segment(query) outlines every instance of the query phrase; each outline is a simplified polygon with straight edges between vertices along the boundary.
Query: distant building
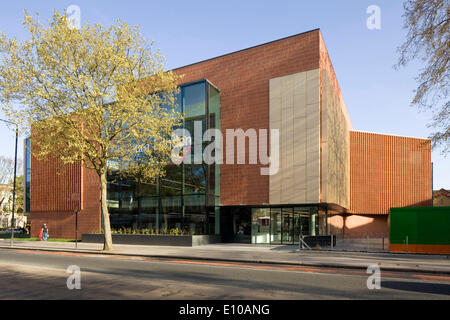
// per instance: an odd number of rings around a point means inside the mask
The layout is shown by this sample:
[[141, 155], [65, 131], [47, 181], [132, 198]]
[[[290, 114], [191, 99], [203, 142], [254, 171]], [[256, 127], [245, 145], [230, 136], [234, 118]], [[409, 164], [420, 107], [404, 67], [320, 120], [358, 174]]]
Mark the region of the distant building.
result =
[[[11, 222], [12, 214], [3, 212], [0, 215], [0, 228], [10, 228], [11, 226]], [[16, 222], [15, 225], [15, 229], [25, 228], [27, 224], [27, 216], [21, 215], [22, 214], [17, 215], [17, 213], [14, 218]]]
[[[12, 214], [11, 215], [12, 207], [12, 201], [9, 199], [12, 199], [12, 193], [13, 187], [8, 184], [1, 184], [0, 187], [0, 228], [8, 228], [11, 226], [11, 222]], [[17, 207], [16, 209], [15, 219], [16, 221], [16, 228], [24, 228], [27, 223], [27, 217], [22, 214], [17, 214]], [[17, 197], [16, 200], [17, 201]]]
[[442, 188], [442, 189], [435, 191], [433, 191], [433, 206], [450, 206], [450, 191]]

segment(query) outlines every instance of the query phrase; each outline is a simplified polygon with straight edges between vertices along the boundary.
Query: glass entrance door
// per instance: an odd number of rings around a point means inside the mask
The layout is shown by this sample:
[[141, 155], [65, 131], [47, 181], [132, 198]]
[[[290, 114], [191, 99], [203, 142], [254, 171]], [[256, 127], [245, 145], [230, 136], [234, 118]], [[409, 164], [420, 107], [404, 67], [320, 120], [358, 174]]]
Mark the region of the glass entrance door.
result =
[[293, 242], [294, 225], [293, 220], [293, 212], [292, 208], [283, 208], [282, 211], [282, 244], [292, 244]]
[[309, 211], [309, 209], [300, 209], [298, 212], [299, 220], [300, 224], [299, 225], [299, 236], [307, 236], [311, 235], [311, 217]]
[[[316, 230], [317, 228], [314, 214], [317, 214], [317, 209], [312, 207], [293, 207], [289, 208], [270, 208], [270, 220], [266, 224], [270, 223], [270, 234], [269, 236], [271, 244], [298, 244], [300, 235], [307, 236], [316, 235]], [[269, 218], [269, 212], [268, 210], [265, 217]], [[256, 231], [256, 224], [255, 229]]]
[[253, 208], [252, 211], [252, 243], [270, 243], [270, 209], [260, 208]]
[[294, 208], [293, 223], [294, 232], [293, 239], [294, 244], [298, 244], [299, 243], [299, 239], [301, 232], [301, 218], [300, 213], [296, 210]]

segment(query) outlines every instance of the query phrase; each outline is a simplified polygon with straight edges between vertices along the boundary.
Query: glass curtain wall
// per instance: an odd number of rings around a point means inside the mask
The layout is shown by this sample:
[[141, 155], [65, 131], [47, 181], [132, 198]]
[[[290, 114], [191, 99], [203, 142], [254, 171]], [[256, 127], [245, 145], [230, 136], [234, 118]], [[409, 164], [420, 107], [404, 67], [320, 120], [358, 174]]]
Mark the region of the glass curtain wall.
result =
[[[118, 180], [113, 169], [108, 171], [108, 203], [112, 228], [150, 229], [156, 232], [163, 232], [176, 229], [193, 234], [217, 234], [221, 231], [217, 225], [220, 220], [218, 207], [220, 200], [220, 164], [206, 165], [202, 160], [201, 164], [194, 164], [195, 153], [194, 147], [197, 138], [203, 140], [203, 133], [210, 128], [220, 129], [220, 92], [206, 80], [181, 86], [180, 92], [177, 96], [177, 102], [184, 114], [184, 128], [189, 131], [192, 139], [192, 147], [190, 153], [186, 156], [191, 158], [191, 164], [167, 165], [165, 176], [159, 177], [152, 183], [140, 183], [124, 179]], [[201, 153], [197, 157], [203, 157], [203, 148], [212, 142], [203, 142]], [[201, 132], [195, 133], [194, 129], [201, 126]]]

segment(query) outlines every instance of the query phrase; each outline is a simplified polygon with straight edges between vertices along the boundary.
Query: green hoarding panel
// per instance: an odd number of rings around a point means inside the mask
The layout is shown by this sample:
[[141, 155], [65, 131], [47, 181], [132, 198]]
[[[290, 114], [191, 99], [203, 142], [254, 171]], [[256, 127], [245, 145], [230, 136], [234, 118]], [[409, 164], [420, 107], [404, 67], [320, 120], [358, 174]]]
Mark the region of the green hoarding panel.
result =
[[408, 212], [398, 211], [399, 208], [391, 208], [390, 225], [390, 243], [395, 244], [404, 244], [407, 236], [409, 243], [414, 243], [414, 241], [417, 241], [417, 212], [412, 210]]
[[395, 244], [404, 244], [407, 235], [409, 244], [442, 245], [450, 245], [450, 207], [412, 207], [410, 208], [391, 208], [390, 221], [390, 243]]

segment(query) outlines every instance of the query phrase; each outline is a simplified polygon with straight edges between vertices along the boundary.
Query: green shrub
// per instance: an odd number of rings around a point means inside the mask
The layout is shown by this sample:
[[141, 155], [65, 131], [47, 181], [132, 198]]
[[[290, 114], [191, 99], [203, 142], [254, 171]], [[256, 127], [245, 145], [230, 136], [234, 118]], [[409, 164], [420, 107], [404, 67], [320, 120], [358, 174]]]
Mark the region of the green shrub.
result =
[[112, 234], [127, 235], [176, 235], [174, 236], [183, 235], [195, 235], [195, 232], [191, 232], [188, 230], [183, 230], [178, 228], [166, 229], [153, 229], [143, 228], [139, 229], [127, 228], [123, 227], [118, 229], [113, 229], [111, 230]]

